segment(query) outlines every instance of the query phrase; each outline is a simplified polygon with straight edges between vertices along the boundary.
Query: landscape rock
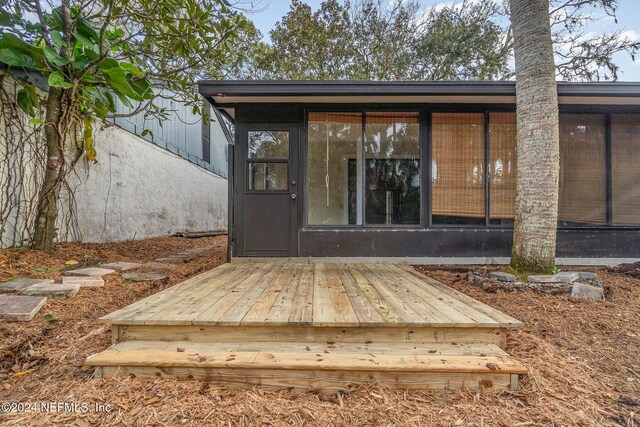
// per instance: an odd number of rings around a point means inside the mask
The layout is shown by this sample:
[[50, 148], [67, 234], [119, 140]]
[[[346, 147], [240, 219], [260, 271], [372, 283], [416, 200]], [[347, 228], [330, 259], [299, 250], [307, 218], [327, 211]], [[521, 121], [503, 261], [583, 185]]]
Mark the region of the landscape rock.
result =
[[101, 276], [115, 273], [115, 270], [111, 269], [96, 267], [88, 267], [90, 268], [85, 268], [73, 270], [66, 271], [63, 275], [70, 276], [90, 276], [101, 277]]
[[580, 278], [580, 274], [576, 272], [559, 272], [553, 276], [556, 280], [554, 281], [559, 282], [572, 283], [579, 279]]
[[7, 321], [30, 321], [35, 315], [44, 305], [47, 301], [47, 297], [18, 296], [16, 295], [0, 295], [0, 319]]
[[578, 282], [574, 282], [571, 293], [571, 297], [578, 298], [587, 300], [598, 301], [604, 301], [604, 289], [601, 287], [589, 285], [582, 283]]
[[527, 281], [531, 283], [555, 283], [559, 282], [559, 281], [555, 279], [555, 275], [532, 275], [528, 276]]
[[497, 280], [504, 282], [515, 282], [517, 278], [514, 274], [498, 271], [497, 271], [489, 273], [489, 278]]
[[18, 278], [20, 279], [11, 280], [0, 284], [0, 294], [5, 293], [19, 293], [28, 288], [36, 284], [47, 283], [52, 283], [55, 281], [48, 279], [42, 279], [22, 278]]
[[597, 274], [592, 272], [578, 272], [579, 278], [580, 279], [599, 280], [599, 278]]
[[162, 269], [172, 269], [177, 267], [177, 265], [175, 264], [156, 262], [148, 262], [148, 263], [141, 264], [143, 268]]
[[102, 268], [111, 269], [119, 272], [124, 271], [132, 270], [133, 269], [140, 268], [142, 264], [138, 263], [126, 262], [113, 262], [109, 263], [105, 263], [100, 266]]
[[89, 276], [62, 276], [62, 284], [75, 284], [81, 287], [103, 287], [105, 283], [101, 277]]
[[78, 293], [80, 286], [77, 284], [68, 284], [46, 283], [41, 284], [35, 284], [23, 291], [21, 295], [30, 296], [60, 297], [71, 298]]
[[150, 272], [137, 272], [125, 273], [122, 275], [123, 279], [135, 282], [154, 281], [166, 279], [168, 277], [165, 273], [152, 271]]

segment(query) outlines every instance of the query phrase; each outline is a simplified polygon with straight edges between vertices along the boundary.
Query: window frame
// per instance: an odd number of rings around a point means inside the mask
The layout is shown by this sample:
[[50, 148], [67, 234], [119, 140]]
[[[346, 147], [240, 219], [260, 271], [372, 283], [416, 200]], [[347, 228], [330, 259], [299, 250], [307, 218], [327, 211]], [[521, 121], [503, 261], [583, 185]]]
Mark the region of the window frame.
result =
[[[425, 157], [424, 140], [425, 118], [425, 108], [420, 106], [405, 106], [364, 107], [328, 104], [304, 108], [303, 112], [304, 116], [303, 129], [301, 139], [301, 155], [300, 162], [303, 171], [301, 178], [304, 182], [303, 219], [303, 229], [346, 229], [350, 230], [385, 229], [423, 229], [428, 226], [425, 223], [426, 212], [425, 205], [425, 169], [424, 165]], [[361, 128], [362, 142], [359, 154], [362, 159], [362, 165], [359, 171], [363, 183], [365, 182], [366, 172], [366, 113], [381, 113], [379, 112], [394, 113], [417, 113], [419, 121], [418, 138], [420, 169], [420, 203], [419, 222], [415, 224], [366, 224], [366, 191], [362, 188], [361, 208], [362, 216], [362, 224], [334, 224], [330, 225], [316, 224], [309, 224], [307, 200], [308, 184], [307, 178], [308, 166], [308, 143], [309, 115], [313, 113], [361, 113]]]
[[[244, 190], [245, 194], [266, 194], [289, 193], [291, 184], [291, 167], [290, 163], [291, 149], [291, 130], [283, 127], [280, 125], [267, 125], [263, 126], [253, 126], [243, 130], [245, 134], [246, 142], [245, 152], [246, 152], [243, 172], [245, 180]], [[250, 132], [271, 132], [287, 132], [289, 141], [288, 142], [289, 157], [285, 158], [249, 158], [249, 138], [248, 136]], [[287, 176], [286, 180], [287, 184], [286, 189], [250, 189], [250, 174], [249, 165], [252, 163], [269, 163], [286, 164]]]
[[[305, 104], [302, 109], [302, 131], [300, 137], [300, 159], [301, 171], [300, 178], [304, 185], [301, 229], [306, 230], [341, 230], [364, 231], [374, 229], [435, 229], [443, 231], [450, 230], [501, 230], [507, 232], [513, 230], [513, 224], [490, 224], [490, 150], [489, 113], [516, 112], [516, 105], [509, 104], [387, 104], [376, 106], [361, 104]], [[308, 224], [306, 199], [307, 185], [307, 165], [308, 123], [309, 113], [326, 113], [329, 112], [347, 112], [363, 114], [363, 125], [365, 112], [420, 112], [419, 142], [420, 146], [421, 184], [420, 223], [411, 225], [362, 224], [324, 225]], [[432, 207], [432, 113], [457, 113], [483, 113], [485, 118], [485, 224], [433, 224]], [[606, 223], [599, 225], [594, 224], [576, 225], [557, 225], [558, 232], [577, 230], [640, 230], [640, 225], [625, 225], [612, 223], [612, 142], [611, 115], [616, 114], [640, 114], [640, 106], [630, 105], [600, 105], [560, 104], [558, 113], [587, 114], [603, 114], [605, 119], [606, 205]], [[365, 149], [365, 129], [363, 128], [363, 150]]]

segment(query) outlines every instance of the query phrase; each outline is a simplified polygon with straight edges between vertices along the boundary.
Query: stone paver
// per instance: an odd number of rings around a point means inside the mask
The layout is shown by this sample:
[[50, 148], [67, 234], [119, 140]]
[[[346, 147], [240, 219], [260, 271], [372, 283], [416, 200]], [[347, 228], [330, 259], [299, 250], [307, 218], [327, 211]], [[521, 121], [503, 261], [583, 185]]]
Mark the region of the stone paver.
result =
[[7, 321], [30, 321], [35, 315], [44, 305], [47, 301], [47, 297], [18, 296], [16, 295], [0, 295], [0, 319]]
[[11, 280], [0, 284], [0, 294], [5, 293], [18, 293], [28, 288], [33, 285], [43, 283], [52, 283], [55, 281], [48, 279], [42, 279], [22, 278], [18, 278], [20, 279]]
[[21, 295], [30, 296], [60, 297], [72, 298], [74, 296], [78, 293], [80, 286], [77, 284], [65, 284], [52, 283], [48, 284], [35, 284], [23, 291]]
[[81, 287], [103, 287], [105, 283], [101, 277], [87, 276], [62, 276], [62, 284], [73, 284], [77, 285]]
[[528, 282], [535, 283], [558, 283], [559, 281], [555, 279], [555, 275], [531, 275], [527, 277]]
[[497, 271], [489, 273], [489, 278], [505, 282], [515, 282], [517, 278], [514, 274], [498, 271]]
[[595, 301], [604, 301], [604, 292], [603, 288], [598, 287], [585, 284], [578, 282], [574, 282], [571, 293], [571, 297], [577, 298]]
[[112, 262], [110, 263], [106, 263], [101, 265], [100, 267], [102, 268], [111, 269], [119, 272], [126, 271], [134, 269], [141, 267], [142, 264], [138, 263], [126, 262]]
[[177, 265], [175, 264], [156, 262], [148, 262], [148, 263], [141, 264], [143, 268], [164, 269], [172, 269], [177, 267]]
[[100, 277], [104, 275], [115, 273], [115, 270], [111, 269], [96, 267], [88, 267], [90, 268], [85, 268], [67, 271], [63, 274], [66, 276], [91, 276]]
[[123, 273], [122, 275], [123, 279], [135, 282], [153, 281], [165, 279], [168, 277], [165, 273], [160, 272], [156, 272], [150, 271], [152, 272], [137, 272]]
[[555, 274], [554, 277], [558, 283], [559, 282], [572, 283], [579, 279], [580, 277], [579, 273], [575, 272], [562, 272]]
[[182, 262], [184, 261], [184, 257], [170, 256], [168, 257], [156, 258], [155, 261], [158, 262], [164, 263], [167, 262]]

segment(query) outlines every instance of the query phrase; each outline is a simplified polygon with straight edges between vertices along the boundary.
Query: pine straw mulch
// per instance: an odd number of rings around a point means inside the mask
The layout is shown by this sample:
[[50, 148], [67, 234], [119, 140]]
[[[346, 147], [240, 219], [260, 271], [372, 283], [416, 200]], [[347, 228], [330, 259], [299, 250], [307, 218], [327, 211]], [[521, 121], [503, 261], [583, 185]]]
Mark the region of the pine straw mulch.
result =
[[[5, 279], [5, 269], [12, 268], [10, 275], [27, 274], [36, 266], [60, 267], [67, 259], [81, 257], [84, 251], [111, 259], [141, 261], [181, 251], [189, 247], [218, 245], [176, 271], [170, 271], [168, 282], [155, 285], [123, 283], [117, 275], [109, 276], [104, 289], [83, 289], [73, 300], [51, 300], [31, 323], [0, 324], [0, 401], [106, 403], [114, 407], [110, 413], [96, 413], [91, 406], [89, 412], [31, 413], [0, 415], [0, 425], [117, 425], [138, 426], [161, 425], [209, 425], [232, 426], [263, 425], [367, 425], [484, 426], [575, 425], [579, 426], [638, 425], [638, 407], [632, 405], [640, 400], [640, 348], [637, 327], [640, 322], [640, 280], [599, 272], [615, 291], [605, 303], [587, 303], [560, 296], [534, 294], [530, 292], [489, 294], [467, 284], [464, 271], [420, 268], [436, 279], [524, 321], [527, 328], [509, 334], [507, 351], [527, 366], [531, 373], [521, 381], [521, 391], [499, 393], [389, 391], [373, 387], [363, 387], [354, 393], [327, 396], [308, 393], [255, 389], [237, 390], [188, 381], [158, 380], [147, 382], [132, 378], [97, 380], [91, 378], [93, 371], [82, 364], [86, 357], [110, 345], [110, 332], [94, 319], [223, 262], [226, 240], [219, 238], [191, 240], [174, 238], [102, 245], [68, 244], [58, 246], [51, 257], [30, 251], [0, 250], [0, 280]], [[58, 320], [48, 324], [42, 317], [49, 312]], [[31, 374], [9, 376], [28, 369]]]

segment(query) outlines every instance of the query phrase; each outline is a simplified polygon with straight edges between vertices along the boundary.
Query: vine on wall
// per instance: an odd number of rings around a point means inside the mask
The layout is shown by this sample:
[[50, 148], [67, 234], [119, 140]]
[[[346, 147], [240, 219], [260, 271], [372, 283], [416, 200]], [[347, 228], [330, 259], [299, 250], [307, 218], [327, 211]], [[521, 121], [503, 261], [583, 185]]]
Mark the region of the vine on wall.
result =
[[[31, 244], [34, 231], [39, 189], [42, 183], [45, 167], [45, 151], [43, 126], [40, 120], [32, 120], [17, 106], [17, 92], [23, 86], [19, 81], [3, 69], [0, 73], [0, 247], [27, 246]], [[57, 241], [78, 240], [81, 238], [77, 224], [76, 207], [73, 188], [69, 185], [65, 176], [58, 204], [59, 208], [57, 224], [58, 234]], [[71, 165], [78, 161], [78, 153], [67, 153], [71, 158]], [[44, 108], [36, 113], [39, 119], [44, 118]], [[77, 152], [79, 144], [70, 144]], [[44, 91], [38, 95], [44, 96]]]

